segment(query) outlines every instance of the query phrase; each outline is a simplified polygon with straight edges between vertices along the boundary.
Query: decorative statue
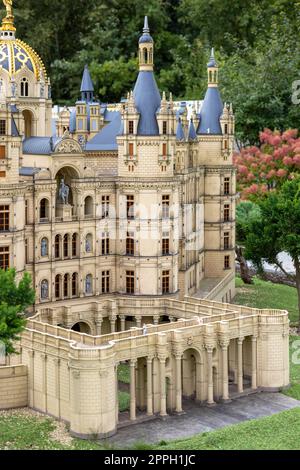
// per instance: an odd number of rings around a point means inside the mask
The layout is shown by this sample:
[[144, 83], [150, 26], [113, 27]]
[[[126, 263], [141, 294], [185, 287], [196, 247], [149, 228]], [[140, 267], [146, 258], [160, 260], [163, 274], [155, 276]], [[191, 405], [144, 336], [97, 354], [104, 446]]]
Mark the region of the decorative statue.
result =
[[62, 178], [60, 183], [59, 196], [59, 200], [64, 204], [68, 204], [69, 198], [69, 193], [70, 189], [69, 188], [64, 182], [64, 178]]
[[3, 2], [6, 8], [6, 16], [8, 17], [12, 17], [13, 15], [12, 4], [12, 0], [3, 0]]
[[87, 253], [90, 253], [92, 251], [91, 240], [89, 236], [86, 237], [85, 249]]
[[48, 282], [47, 280], [43, 280], [41, 286], [41, 298], [43, 299], [47, 299], [48, 297]]
[[91, 293], [92, 291], [92, 280], [91, 275], [87, 275], [86, 277], [85, 284], [85, 292], [87, 293]]
[[48, 255], [48, 243], [46, 238], [43, 238], [41, 242], [41, 256], [43, 256], [43, 257]]
[[11, 93], [13, 98], [16, 97], [17, 85], [15, 81], [14, 77], [12, 77], [11, 82]]
[[148, 334], [148, 332], [146, 324], [144, 324], [143, 327], [143, 334], [144, 336]]

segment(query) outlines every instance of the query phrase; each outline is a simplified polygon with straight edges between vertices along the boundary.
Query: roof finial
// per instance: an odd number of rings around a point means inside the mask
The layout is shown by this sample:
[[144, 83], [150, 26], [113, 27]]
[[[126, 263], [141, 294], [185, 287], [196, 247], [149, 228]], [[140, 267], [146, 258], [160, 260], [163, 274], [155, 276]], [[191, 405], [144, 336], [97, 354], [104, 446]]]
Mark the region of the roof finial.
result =
[[3, 0], [3, 3], [6, 8], [6, 17], [2, 19], [2, 24], [1, 31], [15, 31], [16, 29], [14, 26], [14, 18], [12, 4], [12, 0]]
[[145, 16], [144, 20], [144, 24], [143, 33], [149, 33], [150, 31], [148, 23], [148, 16]]
[[215, 54], [214, 47], [211, 48], [211, 53], [209, 61], [207, 65], [209, 67], [218, 67], [217, 64], [215, 57]]

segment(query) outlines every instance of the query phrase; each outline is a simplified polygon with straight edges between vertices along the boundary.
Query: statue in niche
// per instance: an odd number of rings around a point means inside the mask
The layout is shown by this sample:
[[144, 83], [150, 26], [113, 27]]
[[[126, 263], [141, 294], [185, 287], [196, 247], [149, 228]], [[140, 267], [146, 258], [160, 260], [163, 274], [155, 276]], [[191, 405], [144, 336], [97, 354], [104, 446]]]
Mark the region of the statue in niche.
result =
[[92, 279], [90, 275], [88, 275], [86, 276], [85, 285], [85, 292], [88, 294], [92, 292]]
[[92, 250], [92, 245], [91, 240], [89, 236], [86, 237], [85, 249], [87, 253], [90, 253]]
[[48, 255], [48, 242], [46, 238], [43, 238], [41, 242], [41, 256], [43, 257]]
[[41, 286], [41, 298], [43, 299], [47, 299], [48, 297], [48, 282], [47, 280], [43, 280]]
[[64, 178], [62, 178], [60, 183], [59, 194], [59, 201], [66, 205], [69, 204], [69, 196], [70, 188], [64, 182]]

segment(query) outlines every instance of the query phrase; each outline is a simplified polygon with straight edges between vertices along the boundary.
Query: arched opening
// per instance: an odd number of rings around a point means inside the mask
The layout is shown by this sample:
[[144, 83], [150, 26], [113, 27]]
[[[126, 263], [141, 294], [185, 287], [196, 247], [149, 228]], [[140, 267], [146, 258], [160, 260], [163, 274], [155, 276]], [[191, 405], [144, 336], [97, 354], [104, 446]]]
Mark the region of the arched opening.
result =
[[64, 298], [68, 298], [69, 296], [69, 286], [70, 278], [69, 274], [65, 274], [64, 276], [63, 293]]
[[49, 298], [49, 285], [48, 280], [44, 279], [41, 283], [41, 290], [40, 297], [41, 295], [41, 300], [45, 300]]
[[85, 199], [84, 204], [84, 213], [85, 217], [92, 217], [93, 213], [93, 200], [91, 196], [87, 196]]
[[[56, 216], [60, 216], [60, 206], [65, 204], [72, 205], [72, 213], [74, 216], [74, 205], [73, 192], [72, 188], [74, 180], [78, 179], [78, 173], [74, 168], [66, 166], [60, 169], [56, 175], [57, 189], [57, 194], [56, 201], [57, 199], [56, 212]], [[65, 199], [62, 197], [60, 189], [63, 187], [65, 191]]]
[[20, 86], [20, 93], [21, 97], [28, 97], [29, 95], [29, 83], [27, 78], [25, 77], [21, 79]]
[[55, 258], [58, 259], [61, 257], [61, 234], [60, 236], [59, 234], [55, 236], [55, 245], [54, 243]]
[[49, 203], [48, 199], [44, 198], [40, 201], [40, 215], [39, 213], [40, 222], [48, 222], [49, 220]]
[[85, 242], [85, 249], [86, 253], [91, 253], [93, 250], [93, 237], [90, 233], [86, 235]]
[[63, 252], [64, 258], [68, 258], [69, 256], [69, 234], [65, 234], [64, 236], [63, 243]]
[[74, 257], [78, 256], [78, 235], [77, 233], [73, 233], [72, 238], [72, 257]]
[[204, 399], [202, 386], [203, 387], [204, 376], [203, 369], [203, 361], [200, 354], [195, 348], [190, 348], [183, 352], [182, 361], [182, 393], [183, 399], [202, 401]]
[[145, 48], [143, 49], [144, 63], [147, 64], [148, 62], [148, 52], [147, 48]]
[[209, 81], [211, 84], [213, 80], [213, 76], [212, 71], [209, 71]]
[[160, 323], [169, 323], [170, 321], [169, 316], [165, 315], [164, 315], [160, 317]]
[[78, 322], [74, 324], [71, 329], [74, 331], [81, 333], [87, 334], [91, 334], [91, 329], [89, 325], [87, 323], [83, 322]]
[[56, 300], [59, 300], [61, 297], [61, 288], [62, 276], [59, 274], [55, 276], [55, 296]]
[[33, 128], [33, 116], [32, 112], [28, 110], [24, 110], [22, 113], [24, 121], [24, 134], [26, 138], [32, 137], [34, 135]]
[[41, 256], [44, 257], [48, 256], [48, 239], [45, 237], [43, 237], [41, 241]]
[[78, 295], [78, 273], [73, 273], [72, 276], [72, 297], [77, 297]]

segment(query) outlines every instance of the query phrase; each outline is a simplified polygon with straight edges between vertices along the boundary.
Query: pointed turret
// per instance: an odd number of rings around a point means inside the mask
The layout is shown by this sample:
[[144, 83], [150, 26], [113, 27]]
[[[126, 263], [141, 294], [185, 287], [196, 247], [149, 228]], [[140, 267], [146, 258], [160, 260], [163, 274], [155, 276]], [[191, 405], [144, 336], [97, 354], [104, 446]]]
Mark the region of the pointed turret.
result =
[[223, 104], [220, 95], [218, 87], [218, 66], [215, 59], [214, 53], [214, 49], [212, 49], [210, 59], [207, 65], [208, 75], [208, 87], [202, 107], [200, 113], [199, 126], [198, 124], [197, 134], [207, 134], [218, 135], [222, 134], [222, 131], [220, 123], [220, 118], [223, 112]]
[[87, 103], [92, 102], [93, 102], [94, 94], [94, 88], [93, 84], [88, 67], [88, 65], [85, 65], [85, 66], [82, 79], [81, 87], [80, 92], [81, 90], [81, 100], [87, 102]]
[[197, 136], [193, 121], [193, 119], [190, 120], [188, 135], [188, 140], [196, 140], [197, 138]]
[[185, 140], [185, 136], [184, 131], [181, 120], [179, 117], [178, 121], [176, 133], [176, 140], [179, 141], [183, 141]]
[[159, 135], [159, 131], [156, 114], [161, 105], [161, 98], [155, 79], [153, 72], [153, 55], [154, 45], [153, 40], [149, 33], [150, 33], [147, 16], [145, 18], [143, 32], [139, 42], [139, 73], [133, 92], [136, 108], [140, 115], [137, 134], [140, 135]]

